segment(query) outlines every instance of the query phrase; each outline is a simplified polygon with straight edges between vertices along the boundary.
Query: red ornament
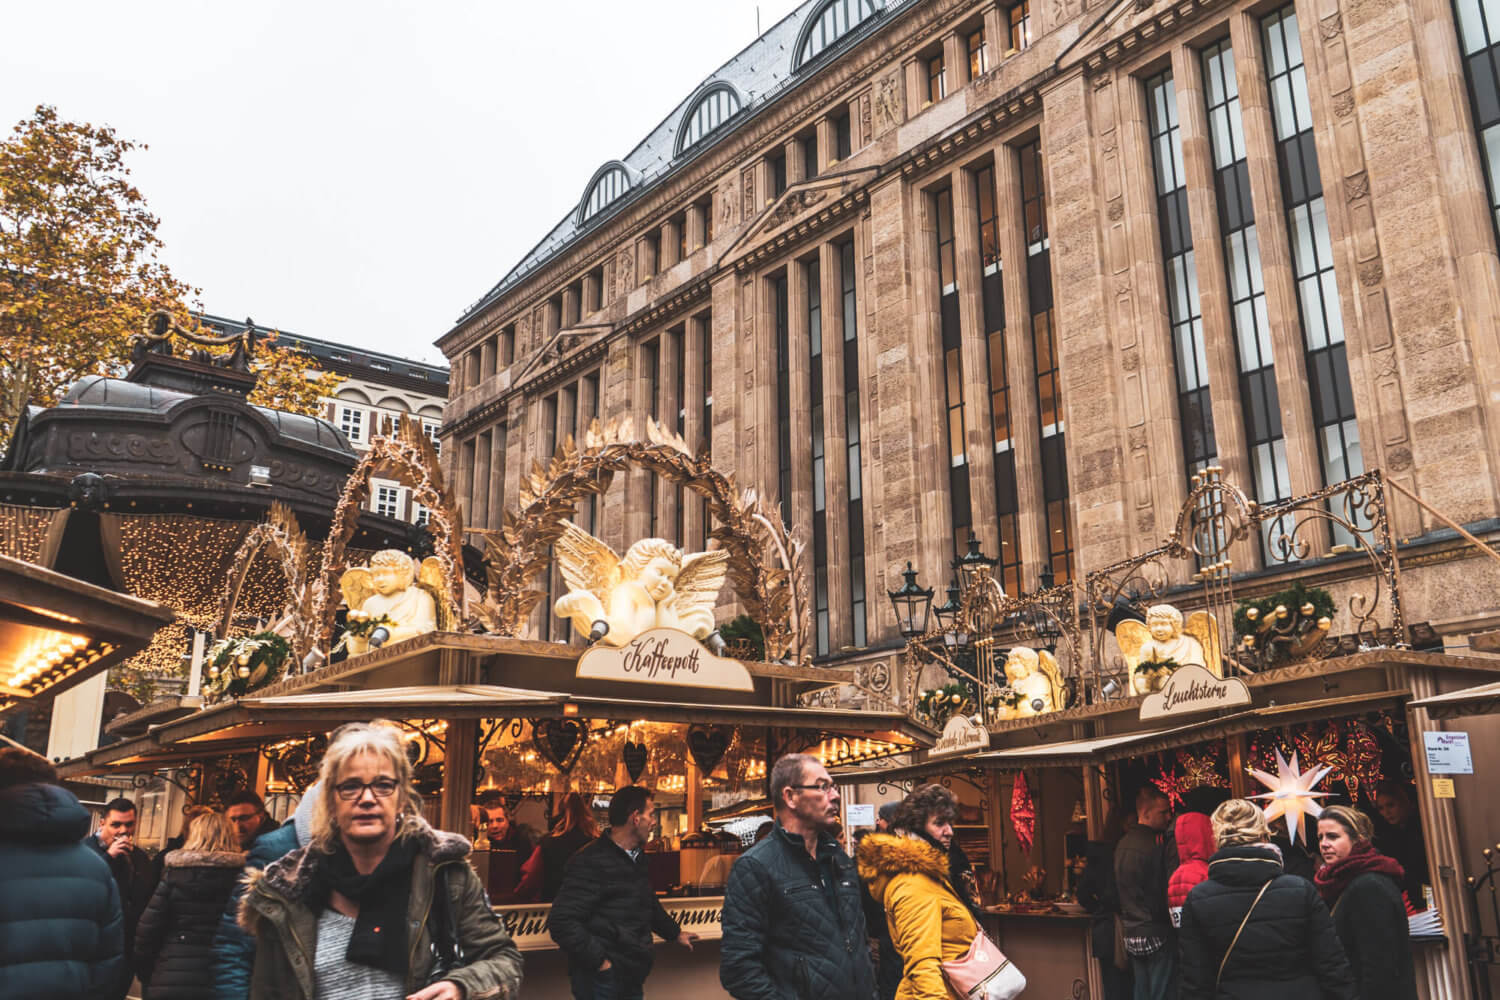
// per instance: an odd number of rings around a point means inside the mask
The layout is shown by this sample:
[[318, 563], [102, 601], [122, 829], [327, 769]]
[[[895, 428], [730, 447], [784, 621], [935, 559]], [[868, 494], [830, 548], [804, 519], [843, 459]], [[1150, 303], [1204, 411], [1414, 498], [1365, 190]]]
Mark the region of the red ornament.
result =
[[1186, 786], [1182, 777], [1174, 770], [1173, 772], [1165, 773], [1160, 777], [1152, 779], [1152, 783], [1168, 797], [1170, 806], [1174, 809], [1182, 805], [1184, 793], [1190, 789]]
[[1028, 784], [1023, 772], [1018, 772], [1015, 779], [1010, 812], [1011, 823], [1022, 852], [1029, 855], [1033, 845], [1036, 815]]
[[1378, 742], [1368, 727], [1359, 721], [1350, 721], [1345, 729], [1346, 782], [1352, 798], [1357, 798], [1361, 791], [1368, 801], [1374, 802], [1376, 788], [1384, 778], [1382, 756]]

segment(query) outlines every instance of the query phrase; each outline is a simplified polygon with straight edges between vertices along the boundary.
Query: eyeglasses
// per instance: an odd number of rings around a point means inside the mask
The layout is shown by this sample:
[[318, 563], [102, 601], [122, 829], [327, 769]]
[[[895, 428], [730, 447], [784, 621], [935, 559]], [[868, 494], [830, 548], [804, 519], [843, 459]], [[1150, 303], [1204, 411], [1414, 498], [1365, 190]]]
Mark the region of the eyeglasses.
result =
[[361, 798], [366, 788], [370, 789], [376, 797], [381, 798], [391, 797], [400, 785], [395, 779], [387, 777], [380, 777], [371, 782], [363, 782], [356, 779], [352, 779], [336, 784], [334, 789], [340, 799], [346, 801], [352, 801]]
[[788, 787], [796, 789], [821, 791], [826, 794], [835, 788], [835, 783], [825, 779], [812, 784], [799, 784], [789, 785]]

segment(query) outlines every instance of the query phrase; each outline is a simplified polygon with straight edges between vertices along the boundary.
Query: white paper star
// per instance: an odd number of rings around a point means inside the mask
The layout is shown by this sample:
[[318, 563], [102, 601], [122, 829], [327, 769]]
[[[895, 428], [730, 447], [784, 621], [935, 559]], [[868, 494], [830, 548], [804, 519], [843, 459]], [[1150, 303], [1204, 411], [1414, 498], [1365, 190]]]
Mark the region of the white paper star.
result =
[[1327, 765], [1303, 772], [1296, 751], [1289, 765], [1278, 749], [1276, 755], [1278, 774], [1274, 776], [1254, 768], [1249, 769], [1250, 774], [1271, 791], [1249, 797], [1270, 800], [1263, 810], [1267, 823], [1285, 815], [1290, 838], [1295, 844], [1301, 830], [1304, 813], [1315, 818], [1323, 811], [1315, 799], [1325, 797], [1328, 793], [1315, 792], [1311, 789], [1333, 769]]

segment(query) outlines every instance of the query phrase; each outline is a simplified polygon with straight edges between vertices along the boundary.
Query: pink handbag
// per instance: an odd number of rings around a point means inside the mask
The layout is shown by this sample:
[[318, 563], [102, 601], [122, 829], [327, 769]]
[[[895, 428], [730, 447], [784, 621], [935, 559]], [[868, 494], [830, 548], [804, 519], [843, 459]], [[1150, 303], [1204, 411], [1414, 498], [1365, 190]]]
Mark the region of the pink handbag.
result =
[[988, 937], [983, 930], [978, 930], [968, 950], [961, 958], [941, 963], [942, 972], [952, 992], [964, 1000], [1011, 1000], [1024, 990], [1026, 983], [1025, 977]]

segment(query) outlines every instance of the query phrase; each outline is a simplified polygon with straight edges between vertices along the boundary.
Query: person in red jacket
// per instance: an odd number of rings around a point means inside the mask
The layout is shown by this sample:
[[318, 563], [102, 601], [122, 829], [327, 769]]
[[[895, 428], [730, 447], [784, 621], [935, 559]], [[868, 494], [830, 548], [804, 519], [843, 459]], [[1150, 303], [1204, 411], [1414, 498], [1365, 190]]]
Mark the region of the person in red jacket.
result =
[[1167, 894], [1170, 917], [1174, 928], [1180, 928], [1182, 909], [1190, 891], [1209, 876], [1208, 862], [1216, 849], [1210, 818], [1202, 813], [1184, 813], [1175, 821], [1175, 837], [1179, 864], [1169, 877]]

